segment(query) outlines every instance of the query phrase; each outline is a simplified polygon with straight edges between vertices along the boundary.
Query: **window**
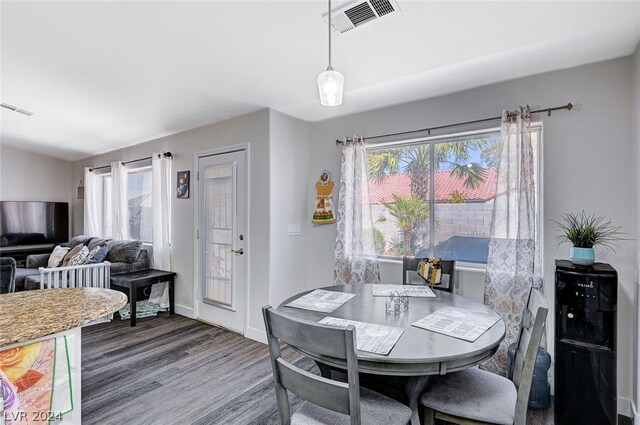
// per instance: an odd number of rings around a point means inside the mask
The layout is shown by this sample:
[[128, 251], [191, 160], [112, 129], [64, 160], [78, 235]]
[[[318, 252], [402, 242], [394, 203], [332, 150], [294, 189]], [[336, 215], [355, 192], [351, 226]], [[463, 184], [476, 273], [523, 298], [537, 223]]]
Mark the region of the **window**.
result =
[[102, 222], [103, 232], [104, 238], [113, 238], [112, 223], [112, 217], [111, 213], [112, 207], [111, 199], [112, 187], [112, 179], [111, 174], [105, 174], [102, 178], [102, 191], [103, 211]]
[[[455, 136], [450, 136], [372, 146], [367, 148], [369, 171], [369, 184], [370, 202], [375, 230], [376, 249], [379, 256], [390, 257], [400, 257], [404, 255], [431, 256], [473, 263], [487, 263], [493, 206], [496, 188], [496, 170], [498, 158], [499, 129]], [[532, 139], [537, 158], [540, 127], [532, 127]]]
[[127, 194], [129, 218], [129, 236], [133, 239], [140, 240], [144, 242], [152, 242], [152, 172], [150, 167], [140, 169], [130, 170], [128, 174], [127, 187]]
[[[152, 186], [152, 172], [150, 167], [129, 170], [127, 177], [127, 190], [129, 233], [130, 238], [150, 243], [152, 242], [152, 200], [151, 196]], [[98, 195], [102, 197], [102, 215], [101, 220], [103, 231], [104, 238], [113, 238], [112, 219], [112, 178], [110, 173], [102, 175], [102, 181], [101, 194]]]

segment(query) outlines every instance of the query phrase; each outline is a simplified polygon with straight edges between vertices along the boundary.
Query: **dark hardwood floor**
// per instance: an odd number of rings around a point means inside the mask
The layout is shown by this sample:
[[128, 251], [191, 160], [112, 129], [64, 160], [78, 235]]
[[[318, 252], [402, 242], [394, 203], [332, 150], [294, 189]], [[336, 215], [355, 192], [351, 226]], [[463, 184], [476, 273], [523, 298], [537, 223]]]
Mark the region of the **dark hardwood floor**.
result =
[[[136, 327], [130, 329], [128, 321], [120, 321], [117, 317], [113, 322], [82, 328], [82, 412], [83, 424], [183, 424], [277, 424], [277, 412], [267, 347], [231, 332], [177, 315], [171, 317], [165, 314], [153, 319], [141, 319]], [[313, 362], [286, 348], [282, 354], [304, 369], [317, 371]], [[301, 400], [292, 396], [292, 404], [297, 405]]]
[[[113, 322], [82, 328], [82, 418], [85, 425], [106, 425], [195, 424], [199, 425], [220, 424], [279, 424], [268, 351], [266, 346], [225, 330], [177, 315], [162, 314], [156, 318], [138, 320], [137, 327], [129, 328], [129, 322], [117, 318]], [[307, 370], [318, 374], [315, 364], [286, 347], [282, 356]], [[552, 408], [545, 412], [530, 412], [530, 425], [553, 424]], [[301, 402], [297, 396], [290, 395], [293, 410]]]

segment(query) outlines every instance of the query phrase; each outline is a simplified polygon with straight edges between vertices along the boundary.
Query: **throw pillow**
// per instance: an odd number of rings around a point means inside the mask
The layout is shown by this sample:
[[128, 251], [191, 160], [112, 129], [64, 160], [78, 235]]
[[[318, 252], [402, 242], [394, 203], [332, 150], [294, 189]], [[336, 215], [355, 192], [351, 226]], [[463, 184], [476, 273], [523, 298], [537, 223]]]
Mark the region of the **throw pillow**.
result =
[[107, 240], [102, 238], [97, 237], [93, 237], [89, 242], [90, 243], [85, 244], [91, 252], [95, 247], [104, 243], [107, 243]]
[[66, 254], [62, 262], [62, 266], [64, 267], [68, 266], [70, 261], [75, 255], [79, 253], [84, 245], [80, 244], [79, 244], [70, 249]]
[[62, 263], [65, 256], [69, 250], [69, 248], [58, 246], [54, 246], [54, 249], [49, 257], [47, 267], [50, 268], [54, 268], [59, 267]]
[[440, 258], [428, 258], [420, 260], [418, 267], [418, 273], [430, 286], [438, 285], [441, 283], [442, 273], [442, 266]]
[[86, 258], [89, 254], [89, 249], [85, 246], [83, 245], [78, 253], [77, 253], [72, 257], [68, 263], [68, 266], [76, 266], [85, 264], [84, 262]]
[[78, 235], [71, 238], [71, 239], [67, 245], [71, 249], [79, 245], [87, 245], [92, 238], [91, 236], [82, 235]]
[[85, 259], [83, 264], [95, 264], [102, 263], [106, 259], [108, 251], [106, 242], [96, 246], [88, 252], [89, 253]]
[[114, 240], [107, 243], [109, 250], [107, 260], [113, 263], [121, 262], [128, 263], [134, 263], [137, 259], [142, 249], [142, 241], [126, 240]]

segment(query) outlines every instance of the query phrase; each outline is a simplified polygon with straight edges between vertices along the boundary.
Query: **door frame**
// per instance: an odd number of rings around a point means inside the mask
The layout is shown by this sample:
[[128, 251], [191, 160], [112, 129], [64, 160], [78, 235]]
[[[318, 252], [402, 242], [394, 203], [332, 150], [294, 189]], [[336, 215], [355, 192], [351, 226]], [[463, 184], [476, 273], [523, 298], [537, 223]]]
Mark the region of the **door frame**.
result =
[[[245, 310], [244, 327], [242, 335], [246, 335], [249, 324], [250, 296], [250, 283], [251, 279], [250, 270], [250, 265], [252, 242], [250, 212], [251, 187], [250, 180], [251, 175], [250, 158], [250, 141], [216, 148], [197, 151], [193, 153], [193, 169], [196, 175], [195, 183], [196, 187], [192, 184], [190, 190], [193, 195], [194, 209], [194, 224], [192, 230], [193, 237], [194, 261], [193, 308], [194, 319], [198, 320], [199, 312], [198, 302], [201, 296], [200, 289], [202, 271], [200, 267], [200, 255], [199, 248], [200, 242], [198, 233], [199, 229], [200, 217], [199, 205], [200, 201], [199, 188], [199, 180], [198, 175], [200, 158], [211, 156], [231, 153], [241, 151], [245, 151], [246, 177], [246, 197], [245, 201], [246, 209], [246, 225], [245, 234], [248, 235], [246, 240], [245, 261]], [[221, 328], [221, 325], [210, 323]]]

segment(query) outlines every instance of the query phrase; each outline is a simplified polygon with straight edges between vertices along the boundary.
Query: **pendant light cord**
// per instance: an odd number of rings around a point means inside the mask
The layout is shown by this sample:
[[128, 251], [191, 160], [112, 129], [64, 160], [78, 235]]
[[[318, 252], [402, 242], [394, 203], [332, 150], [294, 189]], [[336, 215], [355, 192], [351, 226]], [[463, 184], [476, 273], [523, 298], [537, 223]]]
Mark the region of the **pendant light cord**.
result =
[[331, 43], [331, 13], [332, 15], [331, 6], [331, 0], [328, 0], [328, 47], [329, 65], [327, 69], [329, 70], [333, 70], [331, 63], [332, 50]]

